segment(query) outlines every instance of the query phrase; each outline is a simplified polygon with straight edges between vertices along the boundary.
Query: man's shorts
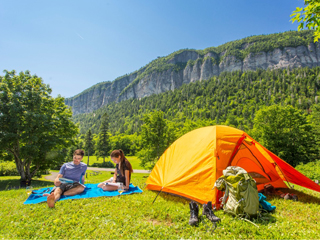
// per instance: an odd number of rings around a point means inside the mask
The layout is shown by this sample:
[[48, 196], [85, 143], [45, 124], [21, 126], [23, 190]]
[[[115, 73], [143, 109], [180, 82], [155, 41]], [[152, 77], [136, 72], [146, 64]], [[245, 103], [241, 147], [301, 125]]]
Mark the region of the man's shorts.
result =
[[52, 187], [54, 188], [51, 191], [51, 193], [55, 191], [54, 190], [57, 188], [60, 188], [62, 192], [61, 194], [62, 194], [67, 191], [71, 189], [75, 188], [81, 185], [80, 183], [76, 182], [72, 183], [63, 183], [59, 186]]

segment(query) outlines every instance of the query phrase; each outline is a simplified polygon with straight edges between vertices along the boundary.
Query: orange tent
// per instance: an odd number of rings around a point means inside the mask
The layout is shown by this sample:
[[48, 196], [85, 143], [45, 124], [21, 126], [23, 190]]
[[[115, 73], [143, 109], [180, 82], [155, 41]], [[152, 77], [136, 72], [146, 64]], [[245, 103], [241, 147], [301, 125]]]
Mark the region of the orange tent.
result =
[[222, 175], [222, 171], [229, 166], [239, 166], [243, 168], [256, 180], [257, 184], [258, 190], [262, 190], [265, 184], [271, 184], [276, 188], [288, 188], [284, 181], [293, 183], [320, 192], [320, 186], [296, 170], [253, 139], [243, 131], [227, 126], [210, 126], [194, 130], [186, 134], [177, 140], [165, 151], [156, 164], [146, 182], [147, 189], [161, 191], [176, 194], [196, 201], [202, 204], [211, 201], [218, 204], [220, 203], [215, 199], [219, 199], [221, 194], [216, 189], [212, 190], [216, 179]]

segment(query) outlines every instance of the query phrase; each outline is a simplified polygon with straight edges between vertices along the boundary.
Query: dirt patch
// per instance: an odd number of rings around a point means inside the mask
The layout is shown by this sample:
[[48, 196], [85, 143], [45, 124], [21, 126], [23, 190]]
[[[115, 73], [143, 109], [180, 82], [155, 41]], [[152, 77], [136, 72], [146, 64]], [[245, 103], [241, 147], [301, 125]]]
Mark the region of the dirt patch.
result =
[[171, 219], [164, 221], [160, 221], [156, 219], [146, 219], [146, 221], [153, 224], [153, 226], [161, 225], [172, 226], [173, 224], [171, 220]]

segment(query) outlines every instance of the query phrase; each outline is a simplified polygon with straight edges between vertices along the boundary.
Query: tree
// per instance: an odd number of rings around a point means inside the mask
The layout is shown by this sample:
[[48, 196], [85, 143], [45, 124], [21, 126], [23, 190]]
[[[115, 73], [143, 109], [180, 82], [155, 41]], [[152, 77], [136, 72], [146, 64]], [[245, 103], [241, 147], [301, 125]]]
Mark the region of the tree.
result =
[[131, 135], [118, 134], [118, 135], [113, 136], [110, 138], [111, 146], [112, 144], [112, 149], [121, 149], [124, 151], [125, 155], [134, 155], [138, 147], [137, 145], [139, 140], [137, 134]]
[[314, 29], [315, 30], [314, 35], [314, 42], [317, 42], [320, 37], [320, 7], [320, 0], [304, 0], [305, 6], [306, 7], [302, 8], [297, 7], [295, 11], [290, 15], [292, 23], [296, 21], [299, 23], [298, 28], [299, 31], [304, 28], [310, 29]]
[[[64, 162], [70, 162], [73, 158], [74, 151], [78, 149], [83, 149], [83, 141], [80, 136], [73, 138], [73, 142], [72, 145], [68, 148], [66, 150], [66, 155], [63, 161]], [[60, 164], [61, 165], [62, 161]]]
[[308, 119], [313, 129], [313, 133], [315, 138], [315, 145], [316, 149], [315, 150], [316, 154], [316, 158], [320, 161], [320, 104], [316, 104], [311, 107], [311, 113], [308, 117]]
[[109, 126], [108, 119], [109, 121], [107, 113], [104, 113], [102, 116], [99, 131], [96, 147], [96, 154], [97, 158], [103, 158], [103, 163], [105, 163], [105, 158], [108, 154], [108, 151], [110, 151], [110, 144], [108, 130], [108, 124]]
[[87, 166], [88, 165], [89, 167], [89, 159], [90, 153], [93, 153], [94, 149], [93, 134], [92, 136], [91, 129], [89, 129], [86, 134], [84, 141], [84, 145], [85, 145], [84, 147], [88, 154]]
[[302, 111], [291, 106], [286, 106], [284, 107], [277, 105], [263, 108], [257, 111], [254, 121], [254, 125], [252, 131], [250, 132], [253, 137], [269, 150], [277, 155], [293, 166], [295, 166], [301, 162], [306, 163], [313, 160], [314, 155], [315, 143], [314, 135], [312, 132], [312, 126], [307, 121], [307, 115]]
[[167, 137], [167, 124], [164, 118], [164, 113], [161, 111], [155, 111], [149, 114], [145, 114], [143, 119], [144, 123], [141, 127], [141, 150], [138, 155], [139, 159], [141, 159], [141, 166], [150, 168], [150, 170], [154, 166], [156, 161], [162, 154], [168, 146]]
[[0, 77], [0, 149], [4, 150], [13, 157], [18, 171], [21, 177], [21, 185], [30, 184], [32, 178], [38, 171], [47, 169], [55, 163], [47, 158], [49, 152], [68, 147], [72, 142], [72, 138], [77, 134], [78, 130], [76, 126], [71, 120], [72, 116], [72, 112], [64, 103], [64, 98], [60, 97], [54, 98], [50, 96], [51, 90], [48, 85], [44, 84], [41, 78], [35, 75], [31, 76], [29, 70], [16, 76], [15, 71], [4, 71], [6, 76]]

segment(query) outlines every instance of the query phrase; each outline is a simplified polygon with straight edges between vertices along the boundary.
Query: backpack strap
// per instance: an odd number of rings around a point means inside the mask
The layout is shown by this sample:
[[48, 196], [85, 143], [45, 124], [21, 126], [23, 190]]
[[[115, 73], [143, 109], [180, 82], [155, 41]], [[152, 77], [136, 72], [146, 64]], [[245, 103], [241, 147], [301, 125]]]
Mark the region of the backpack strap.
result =
[[225, 193], [222, 199], [222, 205], [224, 205], [229, 195], [229, 188], [228, 184], [224, 179], [225, 183]]

